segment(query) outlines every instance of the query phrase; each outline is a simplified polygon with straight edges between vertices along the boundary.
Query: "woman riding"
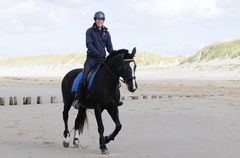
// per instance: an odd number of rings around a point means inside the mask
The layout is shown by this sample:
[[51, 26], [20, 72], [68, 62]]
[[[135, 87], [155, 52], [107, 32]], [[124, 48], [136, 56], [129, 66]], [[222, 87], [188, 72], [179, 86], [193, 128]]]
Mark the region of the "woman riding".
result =
[[[93, 26], [88, 29], [86, 33], [86, 46], [88, 50], [87, 51], [87, 56], [86, 60], [84, 64], [83, 75], [82, 79], [79, 84], [79, 85], [75, 94], [75, 98], [73, 102], [73, 106], [77, 109], [81, 106], [83, 106], [81, 102], [84, 96], [87, 85], [87, 77], [89, 72], [99, 64], [101, 64], [105, 61], [106, 52], [105, 47], [110, 55], [114, 51], [112, 45], [110, 33], [109, 33], [107, 28], [103, 24], [105, 20], [105, 14], [101, 11], [99, 11], [95, 13], [94, 18], [94, 22]], [[119, 102], [120, 106], [123, 102]]]

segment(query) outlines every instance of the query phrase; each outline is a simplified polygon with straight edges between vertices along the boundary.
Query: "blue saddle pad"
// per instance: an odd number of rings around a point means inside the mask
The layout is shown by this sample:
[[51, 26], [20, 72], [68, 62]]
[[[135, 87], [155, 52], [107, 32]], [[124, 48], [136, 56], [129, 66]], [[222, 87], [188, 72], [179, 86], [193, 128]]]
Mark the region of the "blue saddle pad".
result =
[[[91, 75], [87, 77], [87, 86], [88, 90], [90, 90], [93, 82], [93, 80], [97, 72], [100, 67], [101, 64], [100, 64], [93, 70], [91, 70], [93, 71], [88, 74]], [[76, 92], [78, 87], [79, 83], [81, 80], [83, 76], [83, 72], [84, 70], [80, 72], [74, 80], [71, 91], [74, 92]]]

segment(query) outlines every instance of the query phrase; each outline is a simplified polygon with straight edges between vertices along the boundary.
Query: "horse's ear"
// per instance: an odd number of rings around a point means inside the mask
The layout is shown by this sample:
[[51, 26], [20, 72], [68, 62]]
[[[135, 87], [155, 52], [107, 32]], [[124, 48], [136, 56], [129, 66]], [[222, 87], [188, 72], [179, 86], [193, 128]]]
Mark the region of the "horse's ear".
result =
[[133, 58], [135, 56], [136, 52], [136, 47], [134, 47], [131, 54], [132, 54]]

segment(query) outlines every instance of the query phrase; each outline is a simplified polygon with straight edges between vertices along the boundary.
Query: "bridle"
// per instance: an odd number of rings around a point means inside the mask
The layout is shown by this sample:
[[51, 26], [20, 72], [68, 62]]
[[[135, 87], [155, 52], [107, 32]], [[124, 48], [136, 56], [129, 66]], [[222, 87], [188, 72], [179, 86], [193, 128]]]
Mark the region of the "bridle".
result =
[[[123, 82], [124, 83], [126, 83], [126, 81], [134, 79], [136, 79], [136, 76], [132, 76], [128, 77], [125, 75], [125, 72], [123, 68], [124, 62], [133, 62], [135, 63], [134, 59], [123, 59], [121, 63], [121, 65], [117, 70], [117, 74], [111, 71], [110, 69], [105, 62], [103, 64], [104, 66], [110, 74], [116, 78], [119, 78], [119, 80]], [[124, 79], [122, 80], [121, 78], [118, 77], [122, 77]], [[121, 73], [122, 71], [122, 75]]]
[[136, 79], [136, 76], [131, 76], [127, 77], [126, 74], [126, 73], [123, 67], [123, 63], [126, 62], [134, 62], [135, 66], [136, 65], [134, 59], [123, 59], [122, 64], [120, 68], [122, 71], [123, 69], [123, 74], [122, 74], [124, 81], [135, 79]]

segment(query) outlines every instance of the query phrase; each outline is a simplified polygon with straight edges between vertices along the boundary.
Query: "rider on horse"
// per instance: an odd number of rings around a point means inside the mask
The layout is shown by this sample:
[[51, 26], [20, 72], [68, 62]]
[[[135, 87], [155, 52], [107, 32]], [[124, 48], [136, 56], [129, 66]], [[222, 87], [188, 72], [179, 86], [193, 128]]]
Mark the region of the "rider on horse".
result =
[[[84, 64], [83, 75], [82, 80], [81, 80], [77, 89], [73, 103], [73, 105], [77, 110], [81, 106], [83, 106], [81, 102], [84, 96], [87, 85], [87, 77], [89, 72], [99, 64], [102, 64], [105, 60], [106, 53], [105, 49], [105, 47], [110, 55], [114, 50], [112, 45], [110, 33], [109, 33], [107, 28], [103, 24], [105, 20], [105, 16], [103, 12], [99, 11], [95, 13], [94, 18], [95, 23], [94, 23], [92, 27], [87, 30], [86, 35], [86, 45], [88, 50], [87, 51], [87, 56], [86, 60]], [[120, 100], [119, 105], [123, 104]]]

